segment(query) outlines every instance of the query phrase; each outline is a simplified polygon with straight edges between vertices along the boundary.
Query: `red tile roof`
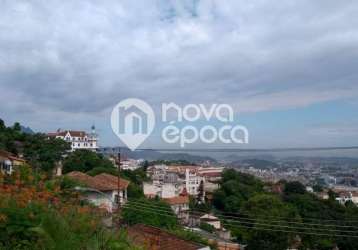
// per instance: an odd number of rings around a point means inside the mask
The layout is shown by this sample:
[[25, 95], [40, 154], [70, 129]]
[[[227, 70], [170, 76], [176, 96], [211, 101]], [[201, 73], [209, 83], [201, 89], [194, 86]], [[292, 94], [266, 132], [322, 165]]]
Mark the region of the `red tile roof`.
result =
[[84, 131], [78, 131], [70, 130], [67, 130], [63, 131], [47, 133], [47, 135], [51, 137], [60, 136], [66, 136], [67, 134], [67, 132], [68, 134], [69, 132], [72, 137], [84, 137], [88, 134]]
[[[68, 176], [88, 186], [88, 187], [103, 191], [117, 190], [118, 188], [118, 180], [117, 176], [114, 176], [109, 174], [105, 174], [105, 173], [97, 175], [93, 177], [81, 172], [75, 171], [71, 172], [66, 175]], [[120, 189], [125, 189], [129, 186], [129, 181], [120, 178]]]
[[189, 195], [185, 186], [179, 195], [182, 196], [188, 196]]
[[4, 157], [8, 157], [13, 156], [13, 154], [9, 152], [4, 150], [0, 150], [0, 156]]
[[3, 157], [7, 158], [12, 161], [19, 161], [25, 163], [26, 161], [24, 159], [20, 158], [9, 152], [4, 150], [0, 150], [0, 156]]
[[199, 173], [200, 176], [207, 177], [221, 177], [221, 174], [223, 173], [219, 172], [202, 172], [204, 173]]
[[176, 196], [178, 197], [167, 198], [163, 198], [164, 201], [170, 205], [187, 204], [189, 203], [189, 196]]
[[146, 225], [140, 224], [135, 225], [128, 228], [128, 236], [134, 243], [143, 247], [148, 250], [174, 250], [172, 249], [179, 250], [195, 250], [204, 248], [205, 246], [192, 242], [181, 239], [174, 235], [158, 228]]

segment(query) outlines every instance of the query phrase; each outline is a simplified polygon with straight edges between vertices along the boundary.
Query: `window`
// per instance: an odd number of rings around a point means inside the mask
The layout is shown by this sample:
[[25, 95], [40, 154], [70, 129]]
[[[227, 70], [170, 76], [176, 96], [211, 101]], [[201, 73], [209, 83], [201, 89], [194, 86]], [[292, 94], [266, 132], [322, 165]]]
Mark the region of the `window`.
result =
[[114, 197], [114, 201], [117, 205], [119, 202], [119, 196], [117, 193]]

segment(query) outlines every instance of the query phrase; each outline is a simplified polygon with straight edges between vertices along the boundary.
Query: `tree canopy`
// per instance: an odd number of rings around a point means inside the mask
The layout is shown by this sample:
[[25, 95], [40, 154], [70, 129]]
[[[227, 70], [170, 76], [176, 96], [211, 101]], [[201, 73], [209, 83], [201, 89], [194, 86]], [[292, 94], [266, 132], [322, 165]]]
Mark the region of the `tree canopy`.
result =
[[123, 219], [127, 224], [131, 225], [141, 223], [158, 227], [172, 230], [178, 228], [178, 222], [175, 215], [172, 210], [168, 204], [158, 199], [147, 199], [143, 198], [134, 201], [130, 201], [123, 209], [122, 215]]
[[33, 134], [25, 133], [21, 131], [21, 125], [17, 123], [10, 127], [6, 127], [4, 122], [0, 118], [0, 149], [8, 151], [15, 154], [22, 154], [29, 164], [34, 167], [46, 171], [50, 171], [55, 167], [55, 163], [63, 159], [63, 157], [70, 148], [70, 144], [60, 139], [49, 138], [44, 134], [39, 133]]
[[115, 170], [113, 163], [102, 155], [88, 150], [82, 149], [78, 149], [67, 156], [63, 163], [63, 172], [66, 173], [73, 171], [87, 172], [96, 169], [104, 169]]
[[[231, 230], [233, 234], [239, 241], [248, 245], [248, 250], [253, 249], [286, 249], [290, 247], [295, 243], [299, 242], [302, 249], [333, 249], [334, 246], [338, 245], [339, 249], [358, 249], [358, 244], [355, 238], [349, 238], [311, 235], [299, 232], [310, 232], [322, 233], [322, 229], [328, 228], [320, 225], [332, 221], [329, 229], [338, 234], [342, 228], [340, 225], [348, 226], [342, 222], [358, 221], [358, 207], [348, 203], [344, 206], [337, 203], [334, 198], [334, 194], [331, 194], [332, 198], [328, 200], [322, 200], [313, 194], [305, 191], [305, 186], [298, 182], [293, 182], [281, 181], [280, 184], [284, 186], [282, 194], [272, 193], [264, 190], [264, 183], [255, 177], [232, 170], [225, 170], [222, 175], [220, 187], [214, 194], [213, 204], [215, 209], [226, 216], [237, 217], [234, 222], [224, 219], [223, 220], [224, 225]], [[298, 223], [315, 223], [319, 225], [296, 224]], [[299, 233], [294, 234], [286, 231], [295, 231]], [[313, 217], [316, 221], [311, 221]]]

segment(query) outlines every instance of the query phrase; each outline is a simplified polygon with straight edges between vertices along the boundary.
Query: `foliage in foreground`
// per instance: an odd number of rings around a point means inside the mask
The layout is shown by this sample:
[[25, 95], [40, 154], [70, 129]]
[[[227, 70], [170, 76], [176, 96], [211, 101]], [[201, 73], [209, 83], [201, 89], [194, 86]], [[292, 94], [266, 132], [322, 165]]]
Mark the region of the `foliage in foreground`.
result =
[[61, 180], [52, 184], [50, 190], [48, 189], [44, 179], [40, 180], [38, 183], [34, 183], [35, 179], [32, 175], [26, 176], [22, 176], [18, 173], [12, 176], [0, 176], [0, 249], [4, 250], [17, 249], [22, 250], [29, 249], [34, 250], [41, 249], [68, 250], [89, 249], [93, 250], [106, 249], [135, 249], [128, 241], [124, 232], [119, 231], [115, 232], [108, 230], [102, 226], [102, 220], [104, 215], [102, 211], [89, 205], [83, 205], [79, 200], [76, 193], [66, 190], [61, 189]]
[[183, 228], [179, 223], [177, 219], [169, 205], [158, 199], [150, 199], [142, 198], [130, 201], [122, 211], [122, 218], [125, 223], [129, 225], [133, 225], [138, 223], [143, 224], [154, 226], [173, 234], [182, 239], [195, 242], [201, 244], [206, 245], [210, 245], [213, 249], [217, 248], [205, 239], [198, 234], [194, 232], [189, 231]]

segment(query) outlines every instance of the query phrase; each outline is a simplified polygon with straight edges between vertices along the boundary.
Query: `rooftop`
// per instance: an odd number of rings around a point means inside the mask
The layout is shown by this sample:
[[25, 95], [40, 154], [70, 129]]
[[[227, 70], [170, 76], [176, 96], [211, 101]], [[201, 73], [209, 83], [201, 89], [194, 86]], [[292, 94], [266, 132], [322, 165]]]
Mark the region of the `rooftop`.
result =
[[62, 136], [66, 136], [68, 132], [69, 133], [71, 137], [84, 137], [88, 134], [84, 131], [80, 131], [68, 130], [63, 130], [65, 131], [61, 131], [48, 133], [46, 134], [51, 137]]
[[135, 225], [128, 228], [128, 236], [134, 243], [145, 247], [145, 249], [168, 250], [176, 249], [177, 250], [198, 250], [200, 249], [205, 250], [211, 248], [189, 241], [187, 241], [177, 237], [176, 235], [172, 234], [158, 228], [146, 225], [140, 224]]
[[163, 198], [164, 201], [170, 205], [187, 204], [189, 203], [189, 196], [176, 196], [178, 197], [167, 198]]
[[[103, 191], [117, 190], [118, 188], [118, 177], [113, 175], [103, 173], [95, 176], [93, 177], [81, 172], [75, 171], [69, 173], [66, 175], [82, 183], [91, 188]], [[128, 187], [129, 183], [127, 180], [120, 178], [120, 189], [125, 189]]]

